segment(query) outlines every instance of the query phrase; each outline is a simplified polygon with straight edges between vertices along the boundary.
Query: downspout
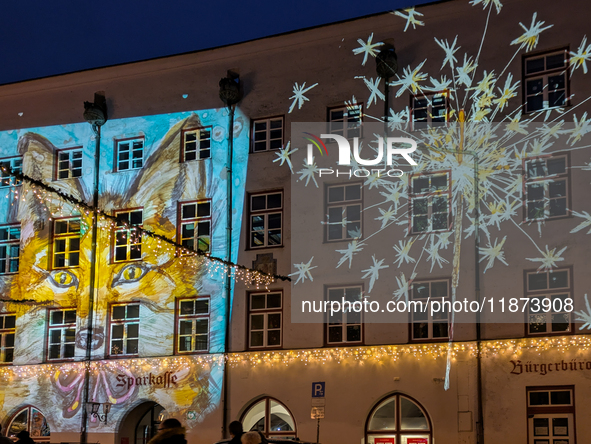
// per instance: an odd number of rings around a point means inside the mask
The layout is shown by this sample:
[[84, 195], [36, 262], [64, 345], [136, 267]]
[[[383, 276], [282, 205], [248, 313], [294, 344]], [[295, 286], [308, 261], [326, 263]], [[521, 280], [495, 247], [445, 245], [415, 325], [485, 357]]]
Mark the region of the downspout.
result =
[[[476, 318], [476, 335], [478, 352], [477, 357], [477, 397], [478, 413], [477, 444], [484, 444], [484, 428], [483, 409], [482, 386], [482, 349], [481, 326], [481, 320], [480, 311], [477, 311]], [[479, 222], [479, 168], [478, 157], [474, 154], [474, 172], [475, 194], [475, 257], [474, 261], [475, 273], [475, 296], [480, 306], [481, 303], [480, 286], [480, 268], [479, 253], [480, 245]]]
[[97, 277], [98, 222], [99, 179], [100, 157], [101, 127], [107, 120], [107, 111], [104, 93], [95, 93], [94, 103], [86, 102], [84, 104], [85, 108], [84, 117], [91, 125], [95, 136], [95, 161], [94, 170], [92, 222], [91, 270], [89, 284], [88, 315], [86, 338], [85, 373], [84, 378], [84, 391], [82, 399], [82, 420], [80, 436], [80, 444], [86, 444], [88, 437], [88, 409], [90, 381], [91, 374], [90, 370], [90, 366], [92, 359], [92, 345], [96, 281]]
[[[463, 149], [464, 127], [463, 120], [460, 124], [461, 138], [460, 150], [455, 151], [440, 148], [435, 151], [447, 152], [458, 155], [458, 161], [461, 162], [463, 155], [468, 155], [473, 158], [474, 166], [474, 174], [473, 178], [474, 182], [474, 214], [475, 220], [474, 224], [475, 228], [474, 259], [474, 287], [475, 297], [479, 304], [481, 303], [480, 290], [480, 263], [479, 259], [480, 239], [479, 219], [480, 215], [479, 206], [480, 206], [479, 191], [479, 165], [478, 156], [475, 151], [466, 151]], [[477, 443], [484, 444], [484, 430], [482, 384], [482, 368], [481, 359], [482, 353], [481, 318], [479, 310], [476, 314], [476, 327], [477, 357]]]
[[389, 116], [389, 79], [396, 75], [398, 70], [397, 56], [392, 38], [384, 41], [381, 51], [376, 55], [376, 71], [379, 77], [384, 79], [385, 83], [384, 92], [384, 131], [385, 135], [387, 137]]
[[[228, 70], [228, 77], [221, 79], [219, 84], [220, 88], [219, 94], [220, 98], [228, 108], [229, 112], [228, 147], [226, 171], [227, 193], [226, 250], [226, 260], [231, 263], [233, 221], [232, 217], [233, 207], [233, 177], [232, 173], [233, 163], [233, 147], [235, 106], [241, 98], [239, 76]], [[225, 335], [223, 355], [223, 362], [222, 401], [223, 405], [222, 414], [222, 439], [227, 437], [228, 410], [228, 386], [229, 382], [228, 373], [229, 367], [227, 357], [230, 347], [231, 314], [232, 290], [232, 283], [230, 270], [228, 270], [225, 282], [225, 296], [226, 300], [225, 311]]]

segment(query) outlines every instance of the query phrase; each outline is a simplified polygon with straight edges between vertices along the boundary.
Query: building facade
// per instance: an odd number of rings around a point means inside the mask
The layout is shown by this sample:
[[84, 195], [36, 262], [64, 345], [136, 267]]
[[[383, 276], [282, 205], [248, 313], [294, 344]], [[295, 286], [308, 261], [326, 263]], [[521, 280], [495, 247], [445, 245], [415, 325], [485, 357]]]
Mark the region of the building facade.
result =
[[[0, 211], [0, 422], [10, 436], [26, 427], [38, 441], [79, 442], [84, 428], [89, 443], [144, 444], [164, 417], [176, 417], [186, 426], [189, 442], [215, 443], [232, 419], [272, 436], [324, 442], [407, 443], [470, 443], [505, 440], [536, 444], [586, 443], [591, 430], [585, 419], [591, 369], [587, 264], [589, 213], [588, 83], [586, 26], [583, 1], [570, 1], [569, 11], [558, 12], [550, 2], [454, 1], [442, 2], [205, 51], [0, 86], [0, 162], [23, 176], [2, 172]], [[400, 156], [363, 168], [363, 162], [381, 152], [374, 136], [383, 129], [393, 136], [410, 138], [417, 143], [412, 165]], [[104, 90], [110, 119], [97, 132], [82, 119], [83, 101]], [[320, 136], [323, 128], [350, 141], [361, 137], [361, 154], [353, 153], [350, 168], [336, 164], [337, 145]], [[219, 78], [239, 76], [243, 97], [228, 109], [219, 99]], [[220, 258], [263, 272], [290, 278], [263, 285], [211, 258]], [[311, 308], [342, 301], [379, 304], [379, 309], [329, 311]], [[98, 165], [98, 233], [93, 243], [92, 204]], [[465, 304], [461, 310], [431, 310], [433, 301]], [[379, 54], [397, 74], [375, 71]], [[308, 143], [315, 150], [312, 163], [307, 161]], [[323, 138], [325, 153], [313, 146]], [[424, 302], [426, 311], [407, 308]]]

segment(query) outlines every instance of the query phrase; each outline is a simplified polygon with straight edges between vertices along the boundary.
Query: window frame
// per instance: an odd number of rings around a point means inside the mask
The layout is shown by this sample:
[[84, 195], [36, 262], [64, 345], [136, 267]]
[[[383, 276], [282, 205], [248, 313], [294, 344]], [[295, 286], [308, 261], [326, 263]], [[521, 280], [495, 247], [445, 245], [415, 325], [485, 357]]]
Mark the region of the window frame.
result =
[[[140, 339], [141, 303], [138, 301], [128, 301], [130, 302], [118, 303], [108, 303], [107, 324], [107, 328], [108, 340], [106, 341], [107, 351], [106, 356], [110, 359], [115, 359], [135, 357], [139, 357], [140, 353]], [[133, 324], [138, 324], [138, 334], [137, 338], [138, 344], [138, 353], [112, 353], [113, 345], [112, 346], [113, 338], [113, 334], [112, 330], [114, 325], [123, 325], [124, 327], [123, 337], [121, 340], [125, 342], [124, 347], [127, 352], [127, 330], [126, 325], [130, 325]], [[127, 307], [133, 305], [138, 305], [138, 318], [130, 318], [130, 320], [113, 320], [113, 311], [114, 307], [121, 306]], [[127, 315], [127, 308], [126, 309], [126, 317]]]
[[[571, 209], [572, 203], [572, 197], [570, 153], [559, 152], [545, 155], [532, 157], [525, 157], [522, 161], [522, 207], [523, 221], [527, 223], [566, 218], [572, 217], [572, 213]], [[540, 178], [528, 179], [528, 162], [533, 162], [541, 160], [547, 160], [555, 158], [565, 158], [565, 173], [544, 176]], [[566, 189], [566, 215], [549, 216], [549, 204], [550, 206], [549, 187], [545, 184], [553, 182], [557, 179], [564, 180]], [[540, 183], [544, 184], [544, 196], [542, 200], [544, 204], [544, 217], [540, 218], [530, 219], [528, 213], [528, 185], [535, 183]], [[539, 201], [539, 199], [533, 200], [530, 201]]]
[[[451, 208], [452, 202], [452, 175], [451, 170], [441, 170], [432, 172], [424, 172], [412, 174], [409, 180], [409, 189], [408, 193], [409, 199], [409, 208], [408, 236], [421, 235], [433, 233], [442, 233], [451, 231], [453, 226], [453, 221]], [[447, 215], [448, 223], [446, 229], [433, 230], [433, 215], [442, 213], [433, 213], [432, 209], [434, 197], [445, 196], [447, 196]], [[414, 199], [424, 199], [427, 198], [427, 216], [430, 230], [413, 232], [414, 223]], [[447, 191], [431, 191], [431, 177], [447, 175]], [[413, 180], [418, 177], [419, 178], [429, 177], [429, 191], [425, 193], [413, 193]]]
[[[576, 444], [577, 440], [576, 429], [575, 387], [574, 385], [564, 385], [560, 386], [526, 386], [526, 412], [527, 421], [526, 425], [527, 429], [527, 443], [534, 443], [539, 438], [530, 435], [530, 420], [533, 428], [533, 421], [536, 415], [542, 415], [550, 418], [554, 415], [572, 415], [572, 428], [568, 435], [563, 437], [572, 444]], [[546, 392], [550, 393], [554, 391], [570, 391], [571, 395], [571, 401], [570, 405], [562, 404], [543, 406], [530, 406], [530, 399], [529, 394], [532, 392]], [[553, 441], [556, 437], [553, 432], [546, 437], [542, 437], [541, 440]]]
[[[359, 181], [354, 181], [350, 183], [324, 183], [324, 210], [325, 226], [323, 238], [323, 243], [349, 242], [358, 238], [348, 237], [348, 230], [346, 226], [342, 226], [341, 234], [345, 233], [345, 236], [338, 239], [329, 239], [329, 231], [331, 223], [329, 221], [329, 209], [339, 207], [346, 208], [350, 206], [358, 205], [360, 214], [359, 225], [359, 230], [361, 235], [358, 239], [363, 239], [363, 222], [364, 208], [363, 204], [364, 198], [364, 189], [363, 182]], [[338, 187], [342, 187], [344, 200], [336, 202], [329, 202], [329, 189]], [[346, 200], [346, 187], [355, 185], [359, 185], [360, 191], [360, 198], [358, 199]], [[341, 218], [341, 224], [343, 219]]]
[[[522, 54], [522, 81], [521, 85], [522, 95], [522, 104], [523, 114], [526, 115], [570, 106], [570, 77], [569, 73], [570, 67], [570, 45], [560, 47], [548, 50], [543, 50]], [[543, 84], [542, 101], [549, 104], [548, 95], [548, 77], [559, 74], [563, 72], [565, 79], [565, 97], [564, 104], [560, 106], [548, 107], [544, 107], [534, 110], [528, 110], [527, 103], [527, 81], [539, 78], [543, 78]], [[526, 64], [528, 60], [543, 58], [560, 53], [564, 53], [565, 59], [564, 67], [549, 69], [543, 69], [542, 71], [530, 74], [526, 74]], [[544, 59], [544, 68], [547, 62]]]
[[[283, 189], [272, 190], [259, 192], [246, 193], [248, 200], [248, 212], [247, 237], [248, 241], [246, 250], [256, 250], [284, 247], [285, 221], [284, 215], [285, 201], [285, 194]], [[253, 197], [274, 195], [275, 194], [281, 194], [281, 206], [278, 208], [259, 210], [252, 210], [252, 201]], [[252, 230], [253, 224], [252, 222], [253, 216], [263, 215], [265, 223], [264, 234], [264, 244], [260, 246], [253, 246], [252, 240], [253, 228]], [[269, 245], [269, 230], [277, 230], [277, 228], [269, 229], [268, 216], [272, 214], [281, 214], [281, 228], [280, 226], [281, 243], [276, 245]]]
[[[414, 127], [417, 123], [422, 125], [426, 128], [430, 128], [436, 126], [448, 126], [449, 122], [450, 106], [450, 91], [447, 89], [440, 91], [426, 92], [422, 94], [411, 94], [409, 107], [410, 109], [410, 114], [411, 132], [421, 128]], [[439, 95], [443, 95], [445, 98], [445, 118], [444, 122], [432, 122], [433, 117], [432, 112], [433, 107], [432, 102]], [[416, 109], [423, 109], [423, 107], [419, 108], [415, 108], [415, 100], [427, 99], [427, 121], [416, 122], [415, 119], [414, 113]], [[434, 125], [434, 123], [439, 123], [442, 125]]]
[[[369, 437], [372, 435], [393, 435], [394, 439], [397, 444], [402, 442], [402, 437], [412, 438], [413, 437], [421, 437], [428, 434], [428, 440], [429, 444], [433, 444], [433, 423], [429, 414], [425, 407], [416, 399], [406, 394], [399, 392], [392, 392], [377, 400], [372, 407], [366, 418], [364, 432], [365, 442], [369, 443]], [[423, 413], [428, 425], [428, 430], [412, 429], [402, 430], [401, 425], [401, 398], [405, 398], [416, 406]], [[395, 398], [395, 429], [390, 429], [370, 430], [369, 428], [372, 420], [375, 414], [384, 403], [391, 398]]]
[[[114, 153], [114, 165], [113, 172], [121, 172], [139, 170], [144, 167], [145, 159], [145, 150], [146, 146], [145, 141], [145, 136], [141, 135], [143, 136], [130, 137], [118, 139], [115, 139], [114, 144], [115, 144]], [[119, 156], [120, 152], [119, 145], [126, 142], [130, 142], [130, 148], [129, 152], [130, 156], [127, 160], [130, 164], [129, 167], [124, 169], [120, 168], [120, 161]], [[142, 149], [141, 165], [138, 167], [132, 167], [133, 153], [133, 141], [140, 141], [141, 139], [142, 145]]]
[[[444, 299], [451, 301], [451, 277], [444, 277], [442, 278], [416, 279], [411, 282], [409, 288], [410, 300], [420, 300], [423, 302], [432, 298], [431, 291], [431, 284], [435, 282], [446, 282], [447, 286], [447, 295]], [[430, 309], [427, 309], [427, 320], [422, 322], [427, 322], [428, 326], [428, 337], [424, 338], [414, 338], [414, 324], [419, 322], [414, 322], [414, 313], [409, 310], [409, 342], [413, 343], [416, 342], [444, 342], [449, 341], [449, 333], [451, 326], [450, 312], [447, 313], [447, 322], [448, 327], [447, 336], [434, 338], [433, 335], [433, 323], [444, 323], [438, 321], [434, 322]], [[428, 298], [414, 298], [413, 287], [416, 284], [424, 284], [429, 283], [429, 293]]]
[[[13, 275], [19, 273], [20, 265], [21, 240], [21, 236], [22, 228], [20, 222], [16, 224], [4, 224], [0, 225], [0, 230], [7, 229], [7, 236], [10, 237], [11, 229], [18, 228], [18, 239], [12, 239], [0, 240], [0, 249], [6, 247], [6, 264], [4, 268], [0, 270], [0, 276], [5, 275]], [[11, 250], [14, 246], [18, 246], [18, 255], [16, 258], [17, 263], [17, 267], [16, 271], [8, 271], [10, 266], [11, 260], [14, 260], [15, 256], [10, 256], [9, 254]]]
[[[8, 434], [9, 434], [15, 419], [24, 411], [27, 410], [27, 426], [26, 430], [30, 433], [30, 437], [36, 442], [50, 442], [51, 436], [51, 429], [47, 422], [46, 416], [41, 410], [34, 406], [30, 404], [28, 404], [19, 409], [11, 416], [6, 428], [5, 436], [11, 439], [16, 436], [9, 437]], [[45, 421], [45, 423], [49, 430], [49, 435], [41, 436], [36, 436], [31, 433], [31, 424], [33, 420], [33, 414], [32, 410], [36, 410], [43, 418]]]
[[[535, 269], [524, 270], [524, 294], [527, 299], [549, 297], [566, 294], [567, 297], [573, 299], [574, 304], [573, 291], [573, 266], [564, 267], [553, 269], [552, 272], [558, 272], [567, 271], [568, 287], [550, 288], [549, 283], [550, 272], [539, 272]], [[525, 337], [558, 336], [572, 335], [576, 333], [573, 312], [558, 312], [556, 313], [566, 313], [569, 317], [569, 331], [548, 331], [548, 327], [552, 328], [552, 322], [547, 320], [556, 312], [550, 311], [549, 313], [540, 312], [546, 315], [546, 331], [538, 333], [531, 333], [529, 319], [530, 313], [529, 308], [531, 304], [528, 301], [528, 306], [525, 312], [524, 325]], [[546, 274], [548, 285], [546, 289], [536, 290], [530, 290], [528, 276], [536, 274]]]
[[[250, 149], [250, 153], [273, 152], [283, 148], [285, 144], [285, 115], [277, 115], [263, 118], [253, 119], [251, 122]], [[271, 148], [270, 145], [272, 140], [279, 140], [277, 139], [271, 139], [270, 135], [271, 129], [271, 121], [275, 121], [277, 120], [281, 120], [281, 148]], [[255, 150], [255, 142], [262, 142], [263, 140], [255, 141], [255, 134], [263, 131], [256, 131], [255, 129], [256, 123], [266, 122], [267, 126], [265, 131], [266, 135], [265, 140], [265, 150]], [[277, 128], [272, 129], [277, 131]]]
[[[324, 314], [324, 347], [344, 346], [355, 345], [365, 345], [365, 331], [364, 314], [363, 310], [359, 313], [360, 317], [359, 323], [360, 329], [360, 341], [350, 341], [332, 342], [328, 341], [330, 336], [329, 331], [330, 327], [338, 324], [331, 324], [329, 318], [330, 314], [328, 312]], [[324, 290], [324, 301], [330, 301], [329, 296], [330, 290], [334, 290], [358, 288], [360, 292], [360, 300], [363, 304], [364, 294], [364, 287], [363, 283], [349, 283], [351, 284], [335, 285], [325, 285]], [[348, 324], [345, 320], [345, 322], [340, 322], [342, 337], [346, 339], [346, 325], [357, 325], [357, 323]]]
[[[206, 354], [210, 352], [211, 340], [211, 298], [209, 295], [205, 296], [184, 297], [179, 297], [175, 298], [175, 319], [174, 342], [174, 355], [183, 355]], [[205, 350], [179, 351], [180, 339], [180, 322], [186, 319], [194, 320], [199, 319], [207, 319], [208, 323], [208, 330], [206, 335], [207, 339], [207, 346]], [[199, 300], [208, 300], [208, 310], [207, 314], [193, 314], [184, 316], [180, 314], [181, 304], [184, 301], [196, 301]], [[191, 337], [193, 342], [197, 334], [192, 332]], [[194, 331], [194, 325], [192, 327]]]
[[[200, 126], [198, 127], [187, 128], [181, 130], [181, 143], [179, 163], [183, 163], [204, 160], [212, 158], [212, 143], [213, 139], [212, 135], [213, 131], [213, 126]], [[201, 149], [201, 144], [202, 140], [201, 137], [195, 139], [196, 144], [195, 153], [195, 159], [187, 159], [187, 154], [185, 146], [187, 142], [186, 137], [187, 133], [194, 133], [199, 132], [200, 137], [201, 135], [201, 131], [209, 131], [209, 137], [203, 140], [209, 140], [209, 146], [205, 149]], [[201, 158], [201, 151], [209, 151], [209, 156]]]
[[[209, 242], [207, 251], [201, 250], [204, 254], [209, 255], [212, 253], [212, 237], [213, 230], [212, 203], [212, 199], [201, 199], [197, 200], [178, 202], [177, 215], [177, 236], [178, 244], [183, 245], [183, 240], [188, 238], [182, 238], [182, 231], [183, 225], [193, 222], [195, 225], [193, 240], [193, 251], [199, 251], [199, 241], [197, 241], [203, 237], [198, 235], [198, 226], [200, 222], [209, 221], [209, 232], [208, 234]], [[183, 219], [183, 207], [186, 205], [192, 205], [195, 204], [195, 217], [191, 218]], [[203, 203], [209, 203], [210, 209], [209, 216], [198, 216], [198, 206]], [[195, 248], [195, 243], [197, 244], [197, 248]]]
[[[55, 153], [54, 166], [54, 181], [66, 180], [71, 179], [81, 178], [83, 176], [84, 152], [82, 146], [77, 146], [75, 147], [58, 149]], [[68, 169], [60, 169], [60, 163], [67, 160], [60, 160], [60, 155], [64, 153], [68, 153], [68, 160], [67, 158], [68, 165]], [[77, 152], [80, 152], [80, 168], [74, 168], [72, 164], [76, 159], [72, 159], [72, 155]], [[68, 177], [60, 178], [60, 171], [68, 171]], [[80, 169], [80, 176], [75, 176], [72, 174], [75, 169]]]
[[[364, 106], [363, 102], [348, 105], [347, 104], [327, 107], [327, 134], [334, 134], [343, 136], [347, 139], [350, 140], [356, 137], [362, 138], [362, 134], [364, 111]], [[332, 125], [333, 123], [340, 122], [340, 120], [332, 120], [332, 113], [336, 111], [337, 112], [343, 110], [343, 125], [342, 134], [337, 130], [333, 130]], [[353, 120], [349, 123], [348, 116], [348, 110], [355, 107], [359, 109], [359, 120]], [[354, 123], [359, 122], [358, 131], [358, 135], [350, 134], [350, 131], [354, 131], [358, 128], [350, 128], [348, 125], [345, 132], [344, 124]], [[333, 139], [326, 143], [335, 143]]]
[[[75, 360], [76, 355], [75, 354], [76, 345], [75, 339], [78, 317], [76, 307], [58, 307], [54, 308], [48, 308], [47, 312], [46, 335], [45, 362], [66, 362]], [[60, 355], [63, 355], [64, 346], [70, 343], [69, 342], [65, 342], [64, 337], [65, 330], [74, 328], [74, 341], [71, 343], [74, 344], [74, 356], [68, 357], [50, 358], [51, 336], [51, 332], [55, 330], [61, 330], [60, 339]], [[74, 311], [76, 319], [73, 323], [62, 322], [61, 324], [55, 324], [53, 327], [51, 323], [52, 313], [62, 311], [65, 319], [65, 311]]]
[[[23, 182], [21, 180], [12, 176], [8, 174], [4, 174], [1, 169], [4, 165], [2, 164], [9, 163], [11, 169], [22, 174], [24, 165], [24, 160], [23, 156], [12, 156], [10, 157], [0, 158], [0, 189], [20, 186]], [[20, 161], [20, 166], [14, 166], [13, 163], [15, 161]], [[8, 180], [7, 184], [3, 183]]]
[[[139, 208], [124, 209], [115, 211], [113, 215], [117, 218], [119, 214], [128, 213], [131, 217], [131, 213], [139, 211], [142, 213], [142, 224], [138, 225], [133, 225], [129, 224], [131, 228], [119, 228], [116, 224], [113, 228], [113, 238], [111, 244], [111, 252], [112, 258], [111, 263], [115, 264], [128, 262], [141, 261], [143, 256], [142, 255], [143, 235], [142, 231], [144, 218], [144, 207], [137, 207]], [[122, 232], [127, 230], [126, 256], [126, 260], [116, 260], [117, 238], [117, 233]], [[130, 255], [131, 247], [139, 245], [140, 247], [140, 257], [130, 259]], [[138, 231], [140, 238], [139, 243], [131, 243], [129, 242], [132, 231]]]
[[[71, 217], [57, 218], [52, 220], [51, 231], [50, 254], [50, 262], [49, 269], [54, 270], [77, 268], [80, 266], [80, 259], [82, 255], [81, 243], [82, 239], [82, 220], [81, 216], [75, 216]], [[76, 233], [70, 233], [72, 232], [56, 234], [56, 227], [58, 222], [68, 222], [68, 231], [70, 226], [69, 221], [79, 220], [80, 228], [78, 232], [79, 247], [77, 251], [78, 253], [78, 264], [72, 265], [56, 266], [55, 259], [55, 255], [58, 253], [62, 253], [67, 256], [77, 250], [70, 250], [70, 240], [76, 238]], [[56, 252], [56, 241], [60, 239], [66, 239], [66, 250], [63, 252]], [[65, 259], [67, 263], [70, 259]]]
[[[247, 291], [247, 302], [246, 339], [247, 350], [251, 350], [279, 349], [283, 348], [283, 329], [285, 324], [284, 319], [284, 304], [283, 289], [276, 289], [278, 290], [258, 291]], [[263, 315], [263, 330], [257, 329], [256, 331], [263, 331], [263, 346], [252, 346], [251, 342], [252, 324], [252, 315], [258, 315]], [[265, 308], [261, 309], [252, 309], [252, 295], [265, 295]], [[268, 329], [268, 314], [280, 314], [280, 327], [277, 329]], [[266, 296], [272, 294], [279, 294], [281, 303], [280, 307], [267, 308], [267, 298]], [[271, 330], [279, 330], [279, 344], [275, 345], [268, 345], [268, 332]]]
[[[12, 365], [14, 361], [14, 355], [16, 335], [16, 312], [0, 312], [0, 317], [2, 320], [0, 331], [0, 366]], [[5, 324], [8, 317], [14, 317], [14, 327], [6, 328]], [[10, 347], [6, 346], [6, 335], [13, 334], [13, 345]], [[12, 349], [12, 360], [8, 361], [5, 361], [7, 349]]]
[[[297, 421], [291, 410], [287, 407], [288, 406], [276, 398], [268, 396], [258, 398], [249, 404], [243, 411], [240, 418], [240, 423], [243, 424], [246, 417], [251, 410], [257, 405], [262, 402], [265, 402], [264, 425], [263, 431], [261, 433], [267, 438], [280, 437], [292, 437], [297, 438]], [[285, 409], [289, 413], [291, 421], [293, 421], [295, 430], [292, 432], [276, 432], [270, 431], [271, 417], [271, 401], [275, 402]], [[246, 433], [249, 430], [245, 430]]]

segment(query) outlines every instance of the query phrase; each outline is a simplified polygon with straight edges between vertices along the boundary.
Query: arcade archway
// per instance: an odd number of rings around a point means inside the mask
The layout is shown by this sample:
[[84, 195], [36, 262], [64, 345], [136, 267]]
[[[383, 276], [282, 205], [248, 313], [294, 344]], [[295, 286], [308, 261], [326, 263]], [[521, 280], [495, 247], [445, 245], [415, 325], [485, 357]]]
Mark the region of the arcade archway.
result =
[[165, 419], [166, 415], [164, 408], [160, 405], [151, 401], [147, 401], [137, 406], [130, 411], [121, 422], [117, 433], [116, 444], [145, 444], [157, 433], [158, 425]]

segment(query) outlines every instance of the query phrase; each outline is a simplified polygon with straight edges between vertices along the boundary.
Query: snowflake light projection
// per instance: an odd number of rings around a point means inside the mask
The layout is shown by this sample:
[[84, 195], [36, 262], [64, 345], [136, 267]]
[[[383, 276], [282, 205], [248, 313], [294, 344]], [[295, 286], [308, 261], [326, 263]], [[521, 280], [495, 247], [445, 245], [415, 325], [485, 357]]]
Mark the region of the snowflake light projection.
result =
[[[444, 122], [438, 126], [419, 126], [413, 123], [410, 109], [389, 109], [387, 127], [417, 141], [421, 150], [412, 154], [418, 165], [397, 181], [372, 174], [364, 178], [364, 192], [377, 191], [383, 200], [362, 209], [365, 217], [382, 223], [375, 231], [349, 237], [347, 248], [334, 248], [339, 257], [334, 268], [357, 261], [362, 262], [360, 279], [368, 279], [372, 289], [381, 276], [379, 271], [391, 265], [413, 267], [395, 278], [399, 287], [393, 291], [393, 299], [408, 298], [409, 287], [421, 263], [434, 270], [452, 266], [452, 298], [454, 298], [459, 276], [461, 244], [478, 234], [481, 239], [477, 249], [483, 274], [495, 267], [510, 266], [504, 249], [519, 238], [529, 245], [528, 252], [522, 251], [522, 261], [530, 261], [541, 272], [551, 272], [568, 261], [569, 247], [562, 241], [552, 245], [553, 237], [541, 237], [547, 226], [549, 206], [548, 187], [553, 187], [553, 178], [541, 179], [538, 185], [545, 193], [538, 208], [530, 209], [524, 195], [524, 174], [542, 167], [531, 159], [585, 148], [582, 137], [591, 132], [591, 121], [586, 113], [576, 110], [590, 99], [579, 100], [576, 105], [565, 107], [573, 97], [565, 97], [561, 103], [547, 104], [528, 111], [516, 98], [521, 87], [520, 73], [510, 72], [516, 57], [536, 49], [545, 31], [552, 28], [551, 17], [539, 17], [537, 12], [530, 12], [531, 21], [515, 22], [515, 34], [509, 41], [510, 51], [504, 66], [485, 69], [480, 66], [486, 31], [503, 6], [499, 0], [470, 0], [470, 5], [484, 7], [486, 21], [478, 52], [461, 52], [462, 35], [448, 39], [434, 37], [434, 44], [442, 50], [439, 73], [427, 72], [427, 59], [402, 67], [389, 84], [398, 98], [407, 93], [424, 99], [430, 120]], [[440, 203], [447, 218], [443, 226], [421, 225], [436, 223], [432, 203], [428, 204], [431, 222], [413, 218], [413, 187], [422, 185], [412, 180], [441, 171], [449, 172], [441, 184], [422, 183], [429, 190], [446, 189], [447, 199]], [[565, 51], [561, 75], [570, 76], [579, 68], [587, 74], [586, 62], [591, 60], [591, 45], [587, 45], [587, 36], [582, 36], [577, 51]], [[394, 256], [377, 261], [368, 241], [396, 227], [406, 230], [407, 238], [390, 236]], [[380, 89], [380, 79], [359, 74], [353, 78], [363, 80], [369, 91], [367, 106], [383, 103], [384, 95]], [[319, 165], [305, 163], [297, 173], [306, 186], [312, 182], [318, 188]], [[376, 57], [378, 44], [372, 44], [374, 33], [366, 41], [358, 38], [359, 47], [353, 50], [353, 55], [364, 54], [363, 67], [369, 56]], [[571, 234], [591, 227], [589, 212], [565, 208], [575, 219], [583, 219], [572, 227]], [[417, 17], [423, 15], [411, 9], [394, 13], [407, 20], [404, 32], [411, 24], [427, 28]], [[445, 116], [431, 114], [437, 98], [446, 101]], [[378, 151], [377, 141], [364, 143], [365, 152]], [[384, 122], [383, 117], [366, 114], [365, 120]], [[591, 170], [591, 163], [569, 167]], [[581, 319], [589, 319], [591, 313], [577, 312]], [[534, 235], [531, 228], [537, 228], [538, 236]], [[588, 321], [581, 327], [591, 328]], [[385, 161], [378, 166], [386, 169]]]

